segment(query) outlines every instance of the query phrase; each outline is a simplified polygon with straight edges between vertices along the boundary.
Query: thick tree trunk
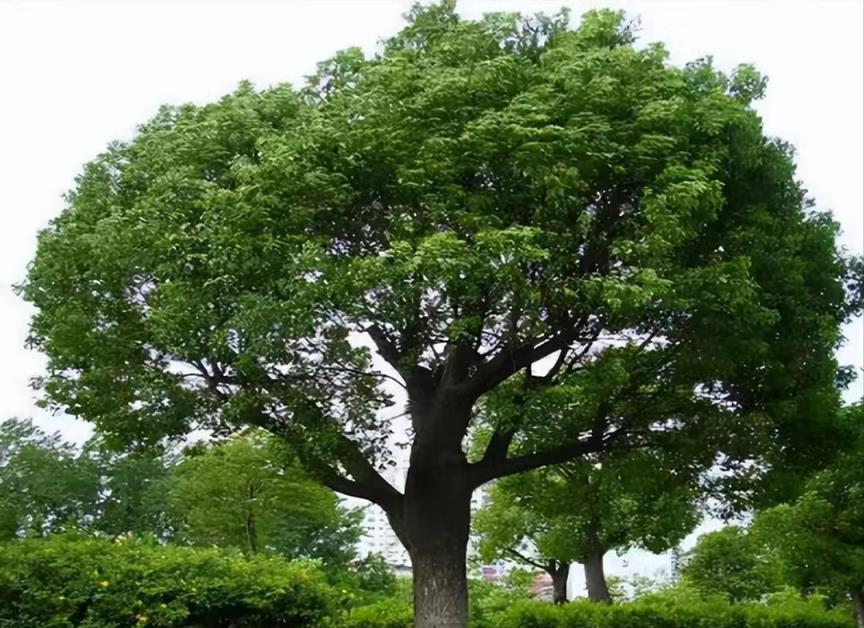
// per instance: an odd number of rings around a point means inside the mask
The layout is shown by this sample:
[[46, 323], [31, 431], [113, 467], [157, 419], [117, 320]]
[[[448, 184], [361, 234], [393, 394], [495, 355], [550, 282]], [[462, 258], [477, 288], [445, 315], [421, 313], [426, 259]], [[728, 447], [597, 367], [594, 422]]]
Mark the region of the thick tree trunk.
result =
[[[406, 490], [406, 504], [402, 535], [412, 561], [413, 575], [414, 628], [463, 628], [467, 625], [468, 609], [468, 598], [466, 568], [466, 556], [470, 519], [470, 492], [465, 493], [457, 488], [451, 491], [442, 486], [433, 488], [430, 484], [429, 490], [418, 493]], [[445, 474], [440, 479], [448, 479]]]
[[864, 587], [859, 586], [850, 588], [850, 593], [855, 611], [858, 628], [864, 628]]
[[468, 601], [465, 546], [454, 546], [442, 551], [418, 549], [411, 553], [413, 576], [414, 626], [418, 628], [463, 628], [467, 625], [468, 609]]
[[468, 609], [468, 597], [466, 571], [466, 556], [470, 523], [470, 501], [473, 488], [470, 482], [460, 440], [428, 442], [419, 432], [415, 439], [400, 513], [390, 513], [391, 523], [411, 556], [413, 572], [414, 628], [463, 628], [467, 625]]
[[594, 549], [587, 554], [584, 566], [588, 596], [590, 600], [598, 602], [611, 603], [611, 598], [604, 574], [603, 559], [604, 553], [602, 549]]
[[553, 585], [553, 601], [557, 606], [568, 603], [567, 590], [567, 585], [570, 568], [570, 563], [558, 563], [549, 573], [552, 577]]

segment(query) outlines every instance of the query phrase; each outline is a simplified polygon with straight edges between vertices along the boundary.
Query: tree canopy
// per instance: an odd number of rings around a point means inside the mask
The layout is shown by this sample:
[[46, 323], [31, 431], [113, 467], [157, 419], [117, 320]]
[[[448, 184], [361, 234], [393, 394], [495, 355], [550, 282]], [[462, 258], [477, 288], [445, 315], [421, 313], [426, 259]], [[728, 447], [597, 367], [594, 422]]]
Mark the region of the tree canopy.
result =
[[179, 521], [176, 535], [180, 541], [206, 546], [234, 547], [251, 554], [268, 551], [294, 558], [300, 557], [317, 558], [343, 568], [354, 556], [354, 547], [360, 535], [359, 512], [349, 512], [339, 505], [337, 495], [311, 478], [302, 470], [284, 446], [263, 434], [252, 432], [212, 446], [183, 460], [172, 472], [168, 508]]
[[828, 593], [836, 600], [851, 599], [860, 625], [864, 625], [864, 405], [860, 402], [848, 409], [848, 415], [857, 428], [858, 435], [850, 449], [842, 453], [832, 465], [817, 473], [806, 483], [804, 492], [794, 501], [760, 512], [754, 520], [752, 533], [765, 552], [780, 563], [784, 580], [802, 592], [822, 591]]
[[47, 434], [28, 420], [9, 419], [0, 423], [0, 539], [7, 539], [19, 535], [41, 535], [64, 530], [68, 526], [85, 525], [92, 520], [101, 489], [99, 468], [93, 461], [83, 456], [57, 433]]

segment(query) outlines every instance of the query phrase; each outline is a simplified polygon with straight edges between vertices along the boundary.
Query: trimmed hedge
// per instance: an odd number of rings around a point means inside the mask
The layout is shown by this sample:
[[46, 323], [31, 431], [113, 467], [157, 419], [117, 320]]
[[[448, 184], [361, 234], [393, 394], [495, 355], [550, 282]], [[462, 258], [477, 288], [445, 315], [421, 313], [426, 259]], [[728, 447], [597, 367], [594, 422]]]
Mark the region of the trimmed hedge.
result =
[[[583, 601], [577, 601], [562, 607], [540, 602], [522, 601], [512, 604], [507, 610], [473, 615], [468, 625], [472, 628], [485, 628], [490, 625], [499, 628], [854, 628], [851, 616], [837, 611], [828, 611], [817, 604], [802, 602], [785, 602], [781, 605], [733, 604], [722, 601], [673, 601], [647, 597], [638, 601], [609, 606]], [[405, 600], [388, 600], [349, 611], [337, 624], [343, 628], [412, 628], [410, 603]]]
[[[120, 626], [150, 626], [162, 628], [262, 628], [327, 626], [337, 628], [410, 628], [412, 624], [410, 581], [402, 581], [382, 600], [354, 608], [345, 608], [355, 597], [351, 591], [335, 591], [315, 565], [264, 557], [247, 558], [225, 550], [163, 546], [140, 539], [111, 540], [69, 535], [0, 543], [0, 628], [114, 628]], [[580, 601], [562, 607], [521, 599], [523, 593], [481, 582], [471, 582], [471, 628], [854, 628], [850, 612], [826, 611], [818, 600], [806, 601], [785, 597], [768, 604], [731, 604], [721, 599], [705, 599], [674, 589], [641, 598], [637, 601], [609, 606]]]
[[73, 626], [100, 628], [127, 626], [226, 628], [304, 627], [318, 625], [332, 614], [335, 598], [322, 573], [312, 565], [264, 557], [247, 558], [224, 550], [163, 546], [140, 540], [113, 541], [89, 537], [57, 536], [48, 538], [17, 540], [0, 545], [0, 626], [7, 628], [57, 628]]
[[524, 602], [514, 605], [497, 619], [499, 628], [853, 628], [851, 617], [839, 612], [825, 610], [817, 605], [804, 603], [773, 606], [750, 604], [731, 604], [715, 601], [676, 603], [647, 598], [633, 602], [616, 605], [604, 605], [581, 601], [559, 607], [537, 602]]

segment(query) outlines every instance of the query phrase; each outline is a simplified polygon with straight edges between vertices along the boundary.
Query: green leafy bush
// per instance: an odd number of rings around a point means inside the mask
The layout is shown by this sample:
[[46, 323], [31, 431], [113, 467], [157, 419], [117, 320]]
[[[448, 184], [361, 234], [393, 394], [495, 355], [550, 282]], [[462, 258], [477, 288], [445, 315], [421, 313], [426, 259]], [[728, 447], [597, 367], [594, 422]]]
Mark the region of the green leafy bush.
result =
[[342, 628], [411, 628], [413, 624], [413, 612], [410, 598], [394, 597], [396, 598], [385, 599], [363, 606], [352, 609], [345, 614], [337, 624]]
[[851, 617], [839, 612], [825, 610], [820, 604], [803, 602], [779, 606], [750, 604], [731, 604], [718, 600], [692, 601], [685, 604], [676, 603], [660, 596], [649, 596], [634, 602], [617, 605], [605, 605], [579, 601], [560, 608], [539, 602], [525, 601], [512, 606], [497, 618], [499, 628], [852, 628]]
[[310, 564], [265, 557], [245, 558], [238, 553], [221, 550], [163, 546], [142, 539], [123, 539], [116, 541], [100, 538], [69, 536], [57, 536], [48, 538], [17, 540], [0, 545], [0, 625], [5, 628], [81, 626], [91, 628], [143, 625], [158, 627], [238, 628], [293, 627], [318, 625], [331, 615], [334, 596], [322, 573]]

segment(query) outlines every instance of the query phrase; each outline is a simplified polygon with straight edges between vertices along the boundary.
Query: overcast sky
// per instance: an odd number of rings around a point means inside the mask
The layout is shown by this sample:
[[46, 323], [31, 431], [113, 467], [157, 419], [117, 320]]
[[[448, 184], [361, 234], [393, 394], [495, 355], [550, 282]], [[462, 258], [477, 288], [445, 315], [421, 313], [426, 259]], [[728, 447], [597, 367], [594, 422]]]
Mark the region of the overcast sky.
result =
[[[175, 2], [0, 1], [0, 277], [0, 418], [29, 415], [75, 439], [82, 439], [90, 429], [70, 419], [52, 418], [35, 409], [28, 380], [43, 369], [42, 357], [23, 349], [29, 311], [10, 287], [21, 280], [34, 250], [36, 232], [63, 209], [62, 196], [83, 164], [113, 140], [130, 138], [136, 125], [150, 117], [161, 103], [206, 102], [230, 91], [241, 79], [250, 79], [261, 87], [285, 81], [297, 82], [337, 49], [358, 45], [373, 53], [379, 39], [397, 31], [410, 2], [395, 1]], [[665, 41], [677, 65], [711, 53], [721, 68], [730, 69], [739, 62], [754, 62], [770, 79], [767, 98], [758, 105], [768, 133], [791, 141], [798, 149], [799, 174], [820, 208], [831, 209], [844, 228], [842, 243], [855, 253], [864, 250], [862, 182], [864, 144], [862, 86], [864, 51], [864, 4], [860, 0], [809, 2], [778, 1], [668, 2], [488, 1], [463, 1], [459, 11], [471, 17], [488, 10], [554, 11], [565, 4], [577, 15], [594, 5], [621, 8], [641, 19], [642, 41]], [[862, 366], [864, 336], [860, 320], [846, 329], [849, 341], [840, 353], [840, 362]], [[628, 556], [646, 571], [662, 564], [639, 555]], [[621, 561], [612, 561], [611, 572], [622, 571]], [[861, 395], [861, 380], [848, 398]]]

